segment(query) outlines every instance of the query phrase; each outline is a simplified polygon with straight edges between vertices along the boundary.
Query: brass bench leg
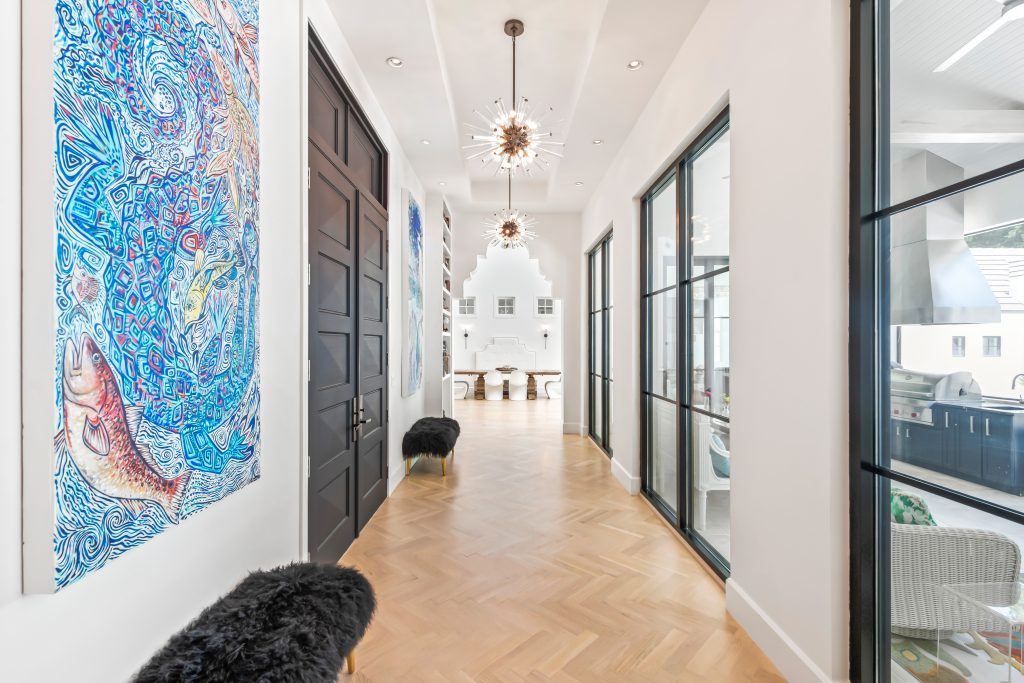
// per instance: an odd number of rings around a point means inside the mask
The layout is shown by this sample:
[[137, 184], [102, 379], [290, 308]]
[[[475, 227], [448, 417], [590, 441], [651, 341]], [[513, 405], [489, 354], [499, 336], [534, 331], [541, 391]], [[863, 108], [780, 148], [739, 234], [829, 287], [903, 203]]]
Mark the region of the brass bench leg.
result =
[[446, 468], [447, 456], [446, 456], [441, 459], [441, 463], [442, 475], [444, 478], [446, 475]]
[[406, 458], [405, 463], [405, 471], [407, 476], [410, 474], [411, 470], [411, 460]]
[[354, 647], [348, 654], [346, 658], [347, 668], [348, 674], [354, 674], [356, 670], [356, 653]]

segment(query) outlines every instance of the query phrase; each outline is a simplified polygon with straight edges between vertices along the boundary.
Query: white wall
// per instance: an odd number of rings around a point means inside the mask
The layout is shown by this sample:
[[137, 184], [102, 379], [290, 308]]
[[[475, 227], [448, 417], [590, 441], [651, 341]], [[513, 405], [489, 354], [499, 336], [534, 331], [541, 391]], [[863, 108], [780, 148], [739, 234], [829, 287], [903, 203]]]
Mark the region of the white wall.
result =
[[[454, 329], [456, 342], [454, 355], [456, 367], [460, 369], [477, 369], [475, 352], [481, 351], [497, 337], [515, 337], [535, 354], [536, 362], [532, 369], [561, 371], [562, 365], [562, 301], [555, 298], [554, 316], [537, 316], [536, 301], [537, 297], [553, 297], [551, 281], [543, 276], [538, 259], [531, 257], [527, 249], [504, 249], [490, 245], [485, 256], [477, 256], [477, 266], [461, 287], [463, 297], [476, 297], [476, 308], [474, 316], [461, 316], [456, 312]], [[495, 299], [500, 296], [516, 298], [516, 313], [515, 317], [497, 317]], [[548, 338], [545, 345], [544, 329], [548, 329]], [[462, 333], [468, 329], [470, 336], [466, 339]]]
[[[573, 213], [532, 214], [537, 220], [537, 237], [529, 245], [529, 255], [539, 262], [541, 272], [552, 282], [552, 296], [562, 301], [564, 363], [563, 430], [567, 433], [585, 433], [586, 429], [582, 387], [586, 357], [568, 351], [580, 348], [584, 322], [585, 301], [578, 298], [578, 293], [584, 291], [585, 259], [580, 246], [581, 216]], [[453, 280], [454, 294], [457, 298], [463, 295], [463, 284], [477, 266], [477, 257], [486, 255], [488, 242], [482, 235], [485, 229], [485, 222], [492, 214], [460, 211], [457, 220], [453, 222]], [[462, 346], [460, 321], [456, 318], [455, 341], [457, 348]]]
[[848, 378], [847, 374], [849, 1], [843, 0], [783, 0], [766, 4], [744, 0], [711, 0], [584, 212], [582, 244], [591, 245], [610, 223], [614, 225], [615, 385], [614, 473], [629, 491], [638, 490], [640, 472], [639, 333], [640, 195], [728, 102], [731, 110], [732, 509], [732, 576], [727, 585], [727, 604], [735, 617], [792, 681], [845, 680], [848, 668]]
[[[125, 680], [178, 629], [251, 570], [297, 560], [304, 553], [305, 242], [303, 218], [305, 200], [305, 14], [319, 27], [346, 79], [391, 153], [390, 285], [393, 298], [399, 292], [401, 211], [397, 210], [403, 184], [421, 193], [421, 187], [342, 39], [324, 0], [261, 0], [262, 478], [54, 595], [21, 596], [19, 345], [15, 334], [0, 335], [5, 381], [0, 392], [5, 448], [0, 449], [0, 680], [34, 682]], [[3, 204], [7, 208], [1, 306], [12, 317], [20, 310], [18, 199], [22, 191], [16, 145], [9, 144], [24, 133], [27, 145], [37, 149], [52, 149], [50, 93], [45, 88], [26, 88], [24, 130], [19, 130], [17, 93], [21, 28], [16, 20], [5, 22], [0, 87], [9, 96], [0, 104], [0, 133], [12, 148], [6, 148], [1, 163]], [[23, 0], [26, 82], [43, 81], [52, 67], [52, 3]], [[391, 470], [401, 475], [400, 438], [403, 430], [422, 411], [423, 392], [404, 400], [400, 398], [398, 362], [391, 362]], [[51, 230], [50, 225], [32, 218], [53, 200], [41, 191], [49, 164], [45, 155], [32, 164], [33, 176], [24, 177], [25, 230]], [[391, 358], [398, 359], [402, 327], [400, 293], [390, 309]], [[52, 360], [52, 349], [27, 350]]]

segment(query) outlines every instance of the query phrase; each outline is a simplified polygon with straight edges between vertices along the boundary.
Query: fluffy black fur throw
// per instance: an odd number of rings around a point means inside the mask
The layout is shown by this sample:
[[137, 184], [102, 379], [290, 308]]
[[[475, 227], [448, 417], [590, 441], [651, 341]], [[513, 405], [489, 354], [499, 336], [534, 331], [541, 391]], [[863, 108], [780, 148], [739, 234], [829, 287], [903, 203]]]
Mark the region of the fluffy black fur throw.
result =
[[134, 678], [137, 683], [195, 682], [199, 683], [284, 682], [335, 683], [347, 655], [363, 637], [376, 607], [374, 592], [368, 581], [355, 569], [296, 562], [273, 570], [253, 572], [234, 589], [204, 611], [150, 660]]
[[455, 446], [460, 433], [459, 423], [454, 419], [443, 417], [426, 417], [418, 420], [404, 436], [402, 446], [402, 452], [404, 459], [411, 459], [419, 455], [441, 458], [447, 456]]

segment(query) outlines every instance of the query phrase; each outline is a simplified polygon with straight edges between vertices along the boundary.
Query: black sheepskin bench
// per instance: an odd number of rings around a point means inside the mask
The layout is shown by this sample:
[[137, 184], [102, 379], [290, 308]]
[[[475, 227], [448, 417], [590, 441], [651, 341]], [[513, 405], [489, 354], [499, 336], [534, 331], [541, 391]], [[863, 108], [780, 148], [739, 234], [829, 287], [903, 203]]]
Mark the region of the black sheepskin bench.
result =
[[404, 436], [402, 446], [402, 452], [406, 465], [406, 475], [410, 473], [413, 462], [418, 457], [440, 458], [442, 466], [442, 475], [446, 477], [446, 465], [449, 455], [454, 459], [456, 442], [461, 432], [459, 424], [456, 420], [445, 417], [426, 417], [417, 420]]
[[278, 682], [335, 683], [347, 659], [349, 674], [355, 670], [355, 647], [366, 631], [376, 607], [375, 595], [369, 582], [355, 569], [307, 563], [296, 563], [270, 570], [252, 573], [230, 592], [205, 610], [190, 624], [170, 640], [135, 676], [136, 683], [200, 682], [205, 683]]

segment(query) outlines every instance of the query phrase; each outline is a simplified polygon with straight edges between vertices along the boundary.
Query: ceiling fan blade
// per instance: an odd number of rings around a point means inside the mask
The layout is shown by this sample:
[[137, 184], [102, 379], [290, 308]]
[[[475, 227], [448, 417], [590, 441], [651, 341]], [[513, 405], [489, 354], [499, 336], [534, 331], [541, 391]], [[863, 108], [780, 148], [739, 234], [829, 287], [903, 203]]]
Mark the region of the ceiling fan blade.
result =
[[934, 73], [940, 73], [947, 70], [958, 62], [975, 49], [983, 42], [994, 34], [1001, 28], [1008, 23], [1009, 19], [1005, 13], [970, 41], [952, 55], [944, 62], [934, 69]]

